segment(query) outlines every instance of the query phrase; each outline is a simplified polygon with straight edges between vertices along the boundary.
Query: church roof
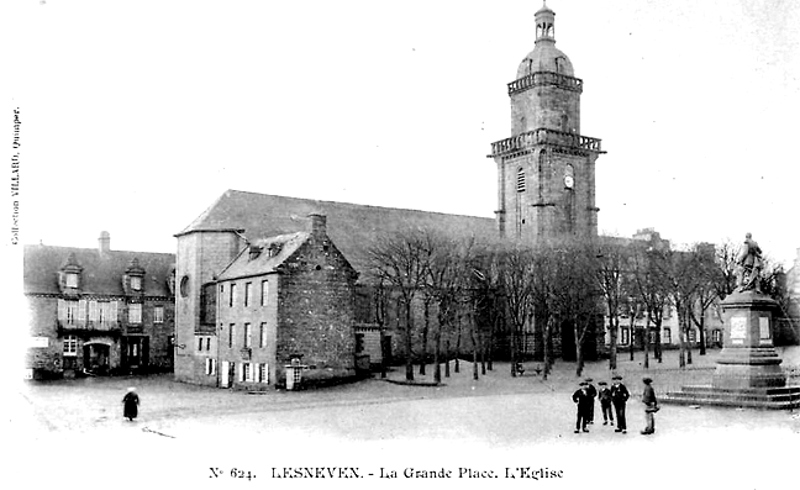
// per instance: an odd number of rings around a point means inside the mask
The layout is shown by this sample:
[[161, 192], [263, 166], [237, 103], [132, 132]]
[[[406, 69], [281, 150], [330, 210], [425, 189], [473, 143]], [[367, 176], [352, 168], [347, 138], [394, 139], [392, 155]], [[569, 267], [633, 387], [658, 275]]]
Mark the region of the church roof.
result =
[[70, 261], [81, 267], [81, 294], [116, 295], [123, 295], [122, 278], [135, 258], [145, 273], [143, 284], [145, 296], [171, 296], [167, 282], [173, 272], [175, 265], [175, 254], [109, 250], [101, 253], [97, 248], [81, 248], [40, 245], [26, 245], [24, 249], [23, 276], [25, 293], [52, 294], [60, 294], [58, 279], [58, 272]]
[[380, 235], [418, 228], [438, 230], [455, 237], [470, 237], [491, 238], [497, 235], [495, 219], [405, 209], [391, 208], [262, 194], [233, 190], [228, 190], [176, 237], [199, 231], [232, 230], [240, 231], [252, 243], [259, 239], [284, 235], [307, 229], [308, 214], [319, 213], [327, 216], [327, 234], [357, 271], [364, 271], [367, 266], [367, 248]]

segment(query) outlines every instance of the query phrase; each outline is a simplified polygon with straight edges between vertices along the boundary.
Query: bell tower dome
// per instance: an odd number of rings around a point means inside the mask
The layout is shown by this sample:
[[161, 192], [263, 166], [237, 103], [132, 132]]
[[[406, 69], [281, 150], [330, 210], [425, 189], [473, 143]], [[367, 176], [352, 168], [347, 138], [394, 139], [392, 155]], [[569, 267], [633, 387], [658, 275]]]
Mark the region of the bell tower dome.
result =
[[535, 13], [535, 47], [520, 63], [515, 80], [507, 84], [511, 108], [511, 137], [493, 143], [491, 156], [498, 166], [498, 209], [496, 213], [500, 236], [535, 241], [560, 237], [595, 237], [597, 233], [597, 210], [595, 203], [595, 159], [602, 153], [599, 139], [580, 135], [580, 99], [583, 89], [583, 81], [575, 77], [573, 65], [567, 56], [555, 46], [555, 12], [545, 5]]

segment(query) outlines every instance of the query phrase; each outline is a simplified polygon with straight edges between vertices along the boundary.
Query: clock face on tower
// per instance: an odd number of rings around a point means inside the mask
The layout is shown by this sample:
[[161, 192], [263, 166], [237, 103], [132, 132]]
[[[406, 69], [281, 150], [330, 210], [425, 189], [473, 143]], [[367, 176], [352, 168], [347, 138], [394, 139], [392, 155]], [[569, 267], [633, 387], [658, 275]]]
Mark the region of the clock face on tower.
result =
[[572, 189], [574, 185], [574, 180], [572, 176], [567, 174], [564, 178], [564, 182], [565, 188], [570, 189]]

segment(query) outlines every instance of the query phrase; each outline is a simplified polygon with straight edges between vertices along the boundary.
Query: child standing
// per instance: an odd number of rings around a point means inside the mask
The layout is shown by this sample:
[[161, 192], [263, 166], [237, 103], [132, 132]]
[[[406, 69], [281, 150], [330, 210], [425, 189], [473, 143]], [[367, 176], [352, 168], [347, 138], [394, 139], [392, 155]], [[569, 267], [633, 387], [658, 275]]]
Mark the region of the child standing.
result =
[[605, 381], [601, 381], [598, 383], [599, 387], [599, 398], [601, 406], [603, 418], [604, 420], [603, 425], [608, 425], [610, 420], [611, 425], [614, 425], [614, 418], [612, 408], [611, 390]]

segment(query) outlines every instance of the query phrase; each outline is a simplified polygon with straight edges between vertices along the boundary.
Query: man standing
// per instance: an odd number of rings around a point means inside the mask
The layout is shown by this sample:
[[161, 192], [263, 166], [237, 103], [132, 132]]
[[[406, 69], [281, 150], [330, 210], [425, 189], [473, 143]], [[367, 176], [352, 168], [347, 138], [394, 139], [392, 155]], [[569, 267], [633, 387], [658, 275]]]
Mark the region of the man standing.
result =
[[580, 388], [572, 395], [573, 402], [577, 404], [577, 413], [575, 433], [584, 432], [589, 432], [587, 425], [590, 406], [593, 402], [593, 400], [588, 391], [588, 387], [586, 382], [580, 382]]
[[630, 396], [630, 394], [625, 385], [621, 383], [622, 377], [618, 375], [612, 377], [611, 399], [615, 409], [617, 420], [617, 427], [614, 432], [619, 432], [626, 433], [627, 431], [625, 409], [626, 411], [626, 403]]
[[654, 413], [658, 411], [659, 409], [656, 397], [655, 392], [652, 386], [652, 378], [646, 377], [642, 379], [645, 385], [642, 397], [642, 401], [645, 406], [645, 416], [647, 424], [646, 428], [640, 432], [644, 435], [649, 435], [655, 433]]

